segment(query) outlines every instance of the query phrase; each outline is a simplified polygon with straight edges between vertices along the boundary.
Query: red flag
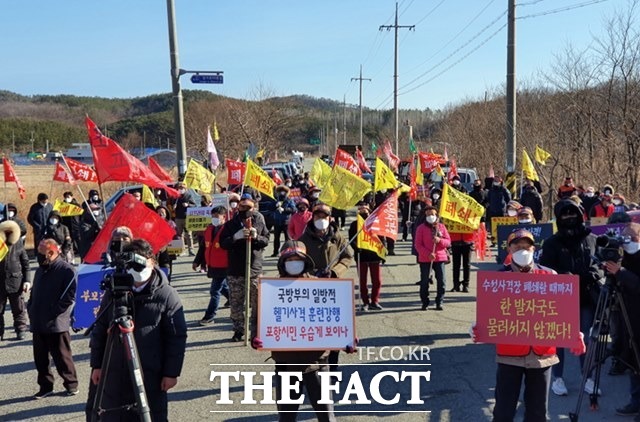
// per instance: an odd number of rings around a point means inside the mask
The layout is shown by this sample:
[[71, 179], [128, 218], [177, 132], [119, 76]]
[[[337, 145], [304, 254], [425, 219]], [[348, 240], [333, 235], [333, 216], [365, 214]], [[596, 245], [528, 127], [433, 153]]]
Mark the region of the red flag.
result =
[[370, 235], [377, 235], [391, 238], [395, 240], [397, 238], [398, 228], [398, 198], [397, 191], [394, 191], [382, 204], [375, 209], [365, 221], [364, 226], [364, 230]]
[[356, 149], [356, 161], [361, 171], [364, 172], [372, 174], [373, 173], [372, 171], [367, 164], [365, 159], [360, 149]]
[[65, 162], [69, 169], [72, 177], [77, 181], [92, 182], [97, 183], [98, 181], [97, 175], [93, 168], [88, 165], [69, 158], [65, 158]]
[[455, 159], [451, 159], [450, 164], [449, 171], [447, 177], [448, 182], [451, 183], [454, 176], [459, 176], [458, 174], [457, 167]]
[[21, 199], [25, 199], [26, 195], [26, 191], [19, 179], [15, 173], [12, 166], [7, 158], [3, 158], [4, 176], [4, 182], [15, 182]]
[[149, 168], [160, 180], [168, 182], [172, 182], [173, 180], [169, 173], [167, 173], [165, 169], [156, 162], [153, 158], [149, 157], [148, 159], [149, 167], [148, 165]]
[[179, 193], [165, 184], [145, 165], [138, 159], [134, 157], [125, 151], [113, 140], [103, 135], [93, 121], [87, 116], [85, 120], [90, 142], [96, 171], [99, 183], [103, 183], [109, 181], [127, 181], [140, 183], [155, 188], [160, 188], [165, 190], [169, 196], [175, 197], [179, 197]]
[[443, 158], [445, 161], [449, 161], [447, 150], [446, 144], [445, 143], [444, 149]]
[[277, 185], [281, 185], [284, 183], [282, 179], [276, 169], [274, 169], [276, 168], [272, 169], [272, 173], [271, 177]]
[[442, 156], [434, 153], [418, 152], [418, 157], [420, 161], [421, 169], [423, 173], [429, 173], [433, 172], [438, 164], [444, 164], [445, 162]]
[[397, 171], [400, 161], [399, 157], [394, 154], [389, 140], [387, 140], [383, 147], [383, 153], [387, 159], [389, 166], [393, 171]]
[[246, 164], [242, 162], [228, 159], [226, 159], [225, 164], [227, 168], [227, 185], [238, 185], [243, 184], [246, 168]]
[[58, 162], [56, 162], [53, 178], [54, 181], [59, 181], [64, 183], [68, 183], [74, 185], [76, 184], [76, 182], [71, 174]]
[[416, 201], [418, 192], [416, 180], [416, 170], [413, 157], [408, 158], [409, 166], [409, 170], [408, 174], [410, 185], [409, 199], [412, 201]]
[[119, 226], [126, 226], [130, 228], [135, 239], [140, 238], [144, 239], [149, 242], [153, 249], [154, 253], [165, 247], [175, 236], [175, 230], [160, 216], [130, 194], [126, 193], [122, 197], [117, 203], [113, 211], [112, 211], [84, 259], [84, 263], [101, 263], [101, 254], [107, 251], [113, 230]]
[[336, 151], [334, 162], [334, 166], [338, 166], [342, 167], [346, 169], [350, 172], [359, 176], [363, 175], [360, 168], [353, 157], [349, 153], [339, 148]]

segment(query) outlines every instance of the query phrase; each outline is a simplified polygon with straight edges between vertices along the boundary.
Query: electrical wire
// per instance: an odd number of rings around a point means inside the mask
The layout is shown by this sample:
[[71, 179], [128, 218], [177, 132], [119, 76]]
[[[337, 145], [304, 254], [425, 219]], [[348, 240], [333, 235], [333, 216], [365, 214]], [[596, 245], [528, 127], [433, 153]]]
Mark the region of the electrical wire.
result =
[[549, 15], [562, 12], [584, 7], [596, 4], [605, 2], [610, 0], [592, 0], [584, 2], [566, 6], [560, 8], [552, 9], [543, 12], [535, 13], [519, 17], [516, 17], [516, 19], [520, 20], [532, 18]]

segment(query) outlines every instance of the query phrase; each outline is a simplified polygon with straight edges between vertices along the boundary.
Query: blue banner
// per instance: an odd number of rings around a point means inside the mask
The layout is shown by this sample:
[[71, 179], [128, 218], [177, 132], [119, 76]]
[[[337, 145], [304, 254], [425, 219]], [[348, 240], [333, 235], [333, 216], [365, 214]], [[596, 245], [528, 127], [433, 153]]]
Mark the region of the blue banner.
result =
[[546, 223], [542, 224], [529, 224], [507, 225], [501, 225], [497, 227], [498, 247], [497, 263], [503, 263], [508, 254], [507, 247], [507, 237], [514, 231], [520, 229], [525, 229], [529, 231], [533, 234], [535, 241], [534, 261], [538, 262], [542, 251], [542, 247], [545, 240], [553, 235], [553, 223]]

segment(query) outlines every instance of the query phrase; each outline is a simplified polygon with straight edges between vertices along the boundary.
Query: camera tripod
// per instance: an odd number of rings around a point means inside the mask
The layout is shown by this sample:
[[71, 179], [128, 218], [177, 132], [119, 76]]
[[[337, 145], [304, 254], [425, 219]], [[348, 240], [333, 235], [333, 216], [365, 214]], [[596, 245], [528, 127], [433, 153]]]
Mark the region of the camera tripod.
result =
[[584, 394], [584, 387], [591, 371], [595, 369], [594, 384], [593, 392], [589, 396], [591, 410], [599, 410], [598, 395], [602, 365], [609, 355], [607, 348], [608, 337], [610, 330], [610, 316], [611, 306], [615, 303], [619, 304], [624, 326], [619, 329], [626, 329], [626, 339], [633, 352], [632, 357], [635, 361], [635, 365], [631, 362], [622, 362], [633, 371], [638, 371], [635, 366], [640, 364], [640, 356], [628, 315], [627, 308], [614, 278], [611, 274], [606, 274], [605, 281], [600, 290], [593, 323], [588, 334], [589, 342], [583, 367], [580, 391], [574, 412], [569, 414], [571, 422], [577, 422]]
[[[100, 380], [98, 384], [91, 414], [91, 422], [97, 422], [102, 415], [109, 412], [121, 410], [136, 411], [141, 421], [151, 422], [150, 408], [148, 402], [143, 380], [142, 368], [139, 359], [138, 350], [133, 332], [134, 328], [134, 321], [129, 312], [130, 306], [127, 306], [131, 299], [132, 292], [118, 293], [97, 317], [95, 322], [86, 330], [85, 335], [89, 335], [97, 322], [108, 309], [113, 307], [113, 320], [108, 330]], [[106, 382], [109, 377], [111, 358], [118, 339], [122, 346], [135, 399], [134, 403], [125, 404], [116, 408], [106, 409], [101, 406], [104, 395]]]

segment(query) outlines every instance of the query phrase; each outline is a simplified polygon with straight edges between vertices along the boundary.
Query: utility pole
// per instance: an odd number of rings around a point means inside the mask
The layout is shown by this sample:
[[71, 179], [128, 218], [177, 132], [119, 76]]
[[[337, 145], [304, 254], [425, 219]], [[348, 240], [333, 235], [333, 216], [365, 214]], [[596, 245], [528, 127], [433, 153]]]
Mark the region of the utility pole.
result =
[[398, 89], [398, 29], [406, 28], [410, 30], [415, 30], [415, 25], [398, 25], [398, 4], [396, 1], [395, 16], [395, 21], [394, 25], [380, 25], [379, 30], [385, 29], [388, 30], [394, 29], [395, 34], [394, 39], [394, 95], [394, 126], [395, 148], [395, 154], [399, 156], [399, 145], [398, 140], [399, 128], [398, 101], [397, 103]]
[[359, 105], [360, 117], [359, 140], [359, 144], [362, 151], [363, 141], [363, 117], [362, 94], [362, 80], [371, 81], [371, 78], [362, 78], [362, 65], [360, 65], [360, 73], [358, 78], [351, 78], [351, 81], [358, 80], [359, 82]]
[[186, 172], [186, 164], [187, 156], [184, 129], [183, 99], [179, 80], [180, 74], [176, 28], [174, 0], [167, 0], [167, 8], [170, 50], [171, 72], [174, 112], [174, 119], [176, 146], [178, 174], [179, 179], [183, 178]]
[[346, 145], [346, 94], [344, 94], [343, 97], [343, 144]]
[[507, 53], [507, 76], [506, 99], [506, 122], [506, 146], [505, 150], [506, 154], [506, 173], [515, 172], [516, 162], [516, 84], [515, 61], [516, 46], [515, 45], [515, 12], [516, 7], [515, 0], [508, 0], [508, 30]]
[[338, 147], [338, 133], [337, 118], [337, 114], [338, 113], [334, 114], [334, 143], [335, 147], [334, 152], [337, 151]]

